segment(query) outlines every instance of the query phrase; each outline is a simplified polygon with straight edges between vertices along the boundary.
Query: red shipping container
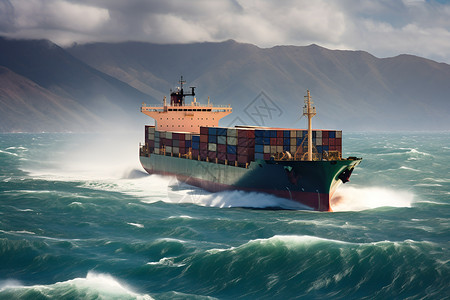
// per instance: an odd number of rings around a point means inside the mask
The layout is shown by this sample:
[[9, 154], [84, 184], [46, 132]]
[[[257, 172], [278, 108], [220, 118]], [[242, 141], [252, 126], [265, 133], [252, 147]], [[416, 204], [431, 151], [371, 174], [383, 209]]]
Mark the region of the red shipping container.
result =
[[205, 135], [207, 136], [209, 131], [208, 127], [200, 127], [200, 133], [201, 135]]
[[217, 157], [219, 160], [224, 161], [226, 160], [226, 155], [227, 157], [226, 153], [220, 152], [218, 154], [217, 152]]
[[243, 129], [238, 129], [237, 132], [237, 137], [240, 138], [246, 138], [247, 136], [247, 131], [249, 130]]
[[200, 152], [198, 149], [192, 149], [192, 157], [193, 159], [197, 159]]
[[222, 144], [218, 144], [217, 147], [217, 152], [222, 153], [226, 153], [227, 146]]
[[323, 138], [322, 136], [322, 145], [327, 146], [329, 145], [329, 139], [327, 138]]
[[185, 134], [183, 133], [179, 133], [178, 135], [178, 139], [181, 140], [185, 140]]
[[284, 136], [283, 130], [277, 130], [277, 138], [283, 138]]
[[238, 146], [237, 149], [237, 154], [240, 155], [247, 155], [248, 153], [249, 148], [245, 147], [242, 147]]
[[329, 141], [329, 145], [331, 146], [335, 146], [336, 144], [336, 139], [334, 138], [330, 138]]
[[179, 146], [180, 148], [185, 147], [185, 141], [184, 140], [180, 140], [179, 142]]
[[248, 148], [248, 155], [254, 158], [254, 154], [255, 154], [254, 148]]
[[237, 161], [240, 163], [244, 164], [248, 162], [248, 156], [246, 155], [238, 155], [237, 157]]
[[329, 151], [336, 151], [337, 150], [337, 146], [335, 145], [330, 145], [329, 147]]
[[154, 147], [154, 142], [155, 141], [151, 140], [147, 142], [149, 147]]
[[270, 153], [264, 153], [264, 160], [270, 160]]
[[236, 154], [231, 154], [227, 153], [227, 157], [226, 155], [228, 161], [231, 162], [237, 161], [236, 160]]
[[213, 160], [215, 160], [217, 156], [217, 153], [212, 151], [208, 151], [208, 157], [210, 161]]
[[277, 145], [277, 138], [270, 138], [270, 145], [275, 146]]
[[342, 146], [338, 145], [336, 146], [336, 150], [342, 153]]
[[166, 139], [165, 145], [168, 146], [172, 146], [172, 140], [170, 139]]
[[283, 146], [283, 138], [281, 138], [277, 137], [276, 141], [276, 145], [279, 146]]
[[208, 135], [202, 135], [204, 134], [200, 135], [200, 142], [204, 142], [207, 143], [208, 141]]
[[248, 147], [254, 147], [255, 145], [255, 139], [253, 138], [249, 138], [248, 141]]
[[206, 151], [208, 150], [208, 143], [206, 143], [200, 142], [199, 146], [199, 150]]
[[322, 133], [322, 139], [326, 138], [327, 140], [329, 137], [329, 131], [325, 130], [323, 130]]
[[186, 154], [187, 152], [185, 147], [180, 147], [179, 149], [179, 153], [182, 154]]
[[336, 144], [337, 146], [341, 146], [342, 144], [342, 139], [340, 138], [336, 138]]
[[247, 130], [247, 137], [250, 139], [254, 139], [255, 137], [255, 131], [253, 130]]
[[174, 140], [178, 140], [179, 138], [179, 134], [177, 133], [172, 133], [172, 139]]
[[248, 146], [248, 142], [249, 142], [248, 138], [244, 137], [240, 137], [239, 139], [238, 137], [238, 147], [246, 147]]

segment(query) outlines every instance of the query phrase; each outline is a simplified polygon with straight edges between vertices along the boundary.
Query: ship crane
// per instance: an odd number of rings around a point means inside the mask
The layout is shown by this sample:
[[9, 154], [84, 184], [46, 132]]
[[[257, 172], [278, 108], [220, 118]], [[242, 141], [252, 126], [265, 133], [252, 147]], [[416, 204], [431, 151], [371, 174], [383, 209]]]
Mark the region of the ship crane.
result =
[[312, 105], [313, 103], [311, 99], [310, 92], [311, 91], [307, 90], [307, 94], [308, 95], [304, 96], [304, 100], [305, 104], [303, 108], [303, 115], [308, 117], [308, 152], [307, 159], [308, 161], [312, 161], [312, 131], [311, 120], [316, 114], [316, 108]]

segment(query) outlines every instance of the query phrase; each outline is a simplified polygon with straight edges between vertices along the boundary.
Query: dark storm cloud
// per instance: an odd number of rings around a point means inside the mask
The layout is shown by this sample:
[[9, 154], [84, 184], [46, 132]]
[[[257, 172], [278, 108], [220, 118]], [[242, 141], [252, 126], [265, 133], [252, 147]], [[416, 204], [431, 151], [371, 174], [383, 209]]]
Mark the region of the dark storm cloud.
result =
[[450, 4], [444, 1], [402, 0], [335, 0], [289, 0], [279, 1], [257, 0], [195, 0], [191, 1], [169, 0], [162, 1], [150, 0], [79, 0], [0, 0], [0, 34], [15, 37], [38, 38], [47, 38], [59, 44], [67, 45], [76, 42], [137, 40], [159, 43], [181, 43], [201, 41], [220, 41], [228, 39], [252, 43], [262, 47], [269, 47], [282, 44], [303, 45], [314, 43], [334, 49], [362, 49], [381, 57], [405, 53], [415, 54], [443, 61], [450, 62]]

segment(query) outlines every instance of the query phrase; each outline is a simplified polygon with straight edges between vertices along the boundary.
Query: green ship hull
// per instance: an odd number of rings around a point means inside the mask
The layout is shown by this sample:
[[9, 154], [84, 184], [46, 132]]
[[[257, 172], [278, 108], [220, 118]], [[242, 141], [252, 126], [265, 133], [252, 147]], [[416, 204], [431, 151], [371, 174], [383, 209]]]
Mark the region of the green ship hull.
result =
[[154, 154], [148, 156], [140, 156], [140, 161], [144, 169], [150, 174], [156, 174], [174, 176], [179, 180], [212, 192], [231, 190], [240, 190], [267, 193], [294, 201], [304, 205], [306, 209], [321, 211], [331, 211], [330, 200], [333, 194], [340, 184], [348, 181], [352, 171], [362, 160], [357, 158], [344, 160], [320, 161], [307, 161], [257, 160], [250, 163], [247, 168], [177, 157]]

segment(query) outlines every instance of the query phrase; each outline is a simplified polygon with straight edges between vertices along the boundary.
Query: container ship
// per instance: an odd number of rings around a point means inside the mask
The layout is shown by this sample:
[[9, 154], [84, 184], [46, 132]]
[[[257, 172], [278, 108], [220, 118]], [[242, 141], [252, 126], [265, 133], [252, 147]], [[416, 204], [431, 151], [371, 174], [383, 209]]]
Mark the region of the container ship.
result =
[[219, 120], [232, 113], [231, 105], [212, 105], [208, 99], [207, 104], [200, 104], [195, 97], [195, 87], [190, 87], [189, 91], [185, 93], [183, 86], [185, 82], [181, 76], [180, 86], [170, 92], [170, 104], [164, 96], [163, 105], [150, 106], [142, 103], [141, 112], [155, 120], [155, 126], [145, 126], [145, 143], [140, 145], [140, 162], [147, 173], [172, 176], [185, 183], [213, 192], [229, 190], [238, 190], [267, 193], [300, 203], [306, 209], [321, 211], [331, 211], [330, 200], [339, 185], [348, 182], [354, 168], [361, 162], [361, 158], [354, 157], [342, 158], [342, 130], [313, 130], [311, 126], [311, 118], [317, 114], [308, 90], [304, 101], [303, 114], [308, 120], [308, 129], [278, 128], [251, 126], [219, 127]]

